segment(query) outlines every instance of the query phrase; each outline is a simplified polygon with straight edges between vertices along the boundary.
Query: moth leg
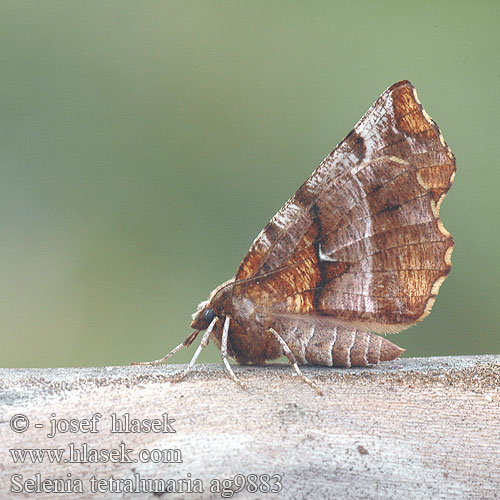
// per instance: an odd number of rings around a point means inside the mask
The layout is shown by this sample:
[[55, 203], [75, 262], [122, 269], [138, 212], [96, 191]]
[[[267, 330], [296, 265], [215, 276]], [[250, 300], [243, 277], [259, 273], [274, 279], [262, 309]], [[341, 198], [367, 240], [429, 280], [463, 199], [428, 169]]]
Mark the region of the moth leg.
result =
[[221, 354], [222, 360], [230, 377], [231, 377], [233, 381], [239, 385], [244, 389], [247, 390], [248, 388], [241, 380], [237, 378], [232, 369], [228, 361], [227, 356], [227, 350], [228, 334], [230, 321], [230, 317], [226, 316], [223, 328], [221, 343]]
[[184, 378], [189, 372], [192, 368], [203, 348], [208, 345], [210, 335], [218, 319], [219, 318], [215, 317], [210, 324], [203, 336], [200, 344], [196, 350], [194, 355], [189, 364], [187, 368], [181, 372], [172, 379], [172, 383], [178, 382]]
[[195, 339], [200, 332], [200, 330], [196, 330], [189, 335], [185, 340], [173, 349], [163, 357], [159, 359], [151, 361], [141, 362], [132, 362], [131, 365], [149, 365], [154, 366], [162, 363], [171, 357], [179, 351], [183, 347], [188, 347]]
[[312, 387], [318, 394], [322, 396], [323, 394], [322, 390], [311, 380], [304, 375], [299, 368], [295, 357], [293, 353], [288, 346], [281, 336], [271, 327], [269, 330], [278, 340], [282, 346], [285, 356], [287, 357], [298, 376], [306, 383]]

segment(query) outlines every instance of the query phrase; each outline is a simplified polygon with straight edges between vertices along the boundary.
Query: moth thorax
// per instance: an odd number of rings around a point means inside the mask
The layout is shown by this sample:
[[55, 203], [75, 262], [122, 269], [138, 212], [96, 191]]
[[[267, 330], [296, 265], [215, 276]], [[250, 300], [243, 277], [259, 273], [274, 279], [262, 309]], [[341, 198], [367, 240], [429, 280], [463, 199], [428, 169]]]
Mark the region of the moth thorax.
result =
[[254, 302], [250, 299], [246, 297], [239, 297], [235, 295], [231, 297], [231, 311], [227, 310], [223, 311], [236, 321], [241, 322], [259, 322], [259, 318], [255, 308]]

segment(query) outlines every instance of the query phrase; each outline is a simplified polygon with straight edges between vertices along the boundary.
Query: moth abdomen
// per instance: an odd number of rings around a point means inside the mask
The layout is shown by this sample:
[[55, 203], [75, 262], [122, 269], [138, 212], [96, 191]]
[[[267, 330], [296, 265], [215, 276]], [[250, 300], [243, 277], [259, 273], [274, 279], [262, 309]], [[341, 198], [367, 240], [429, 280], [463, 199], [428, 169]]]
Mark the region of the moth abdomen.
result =
[[405, 350], [381, 336], [368, 332], [356, 330], [355, 339], [354, 344], [350, 352], [351, 366], [359, 366], [374, 365], [381, 361], [388, 361], [393, 360], [400, 356]]
[[351, 328], [339, 326], [329, 327], [317, 326], [310, 329], [310, 335], [304, 346], [303, 356], [295, 356], [302, 359], [308, 364], [337, 367], [346, 367], [374, 365], [381, 361], [393, 360], [405, 351], [391, 342], [375, 334]]

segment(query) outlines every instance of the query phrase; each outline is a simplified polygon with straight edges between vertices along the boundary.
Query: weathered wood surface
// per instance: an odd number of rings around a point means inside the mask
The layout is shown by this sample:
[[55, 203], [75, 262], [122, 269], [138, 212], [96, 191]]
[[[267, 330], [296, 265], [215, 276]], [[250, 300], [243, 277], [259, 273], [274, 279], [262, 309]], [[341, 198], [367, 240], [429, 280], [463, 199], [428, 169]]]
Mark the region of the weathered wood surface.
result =
[[[178, 384], [170, 384], [169, 379], [181, 366], [41, 369], [0, 369], [0, 499], [29, 498], [88, 499], [221, 498], [221, 494], [210, 492], [211, 479], [231, 478], [237, 474], [281, 475], [281, 493], [239, 492], [234, 498], [290, 499], [359, 498], [392, 499], [500, 498], [500, 355], [492, 356], [404, 359], [367, 369], [305, 368], [305, 373], [321, 385], [325, 394], [322, 398], [294, 376], [288, 366], [236, 367], [237, 373], [250, 388], [246, 393], [227, 378], [221, 365], [197, 365], [190, 377]], [[46, 458], [40, 463], [14, 463], [10, 449], [65, 449], [63, 457], [68, 457], [68, 443], [98, 449], [119, 448], [121, 442], [132, 451], [129, 456], [134, 460], [141, 449], [179, 449], [183, 463], [153, 463], [149, 461], [130, 463], [52, 463]], [[91, 493], [89, 479], [94, 475], [98, 478], [132, 479], [134, 473], [143, 478], [200, 478], [203, 482], [204, 493]], [[15, 493], [11, 491], [13, 474], [23, 474], [23, 481], [38, 474], [42, 478], [82, 478], [84, 493], [67, 494]], [[131, 418], [156, 418], [167, 412], [174, 432], [110, 433], [111, 413], [129, 413]], [[102, 415], [94, 433], [60, 433], [49, 439], [50, 419], [90, 419], [96, 412]], [[11, 418], [17, 414], [27, 415], [30, 423], [28, 430], [18, 434], [11, 430]]]

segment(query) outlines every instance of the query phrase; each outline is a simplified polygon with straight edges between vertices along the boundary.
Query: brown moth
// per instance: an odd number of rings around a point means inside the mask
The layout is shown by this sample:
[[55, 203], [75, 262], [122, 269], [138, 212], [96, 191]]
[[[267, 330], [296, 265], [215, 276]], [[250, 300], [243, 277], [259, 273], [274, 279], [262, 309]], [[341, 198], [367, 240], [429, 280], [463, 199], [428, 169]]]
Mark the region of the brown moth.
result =
[[191, 324], [195, 331], [162, 359], [142, 364], [156, 364], [166, 360], [183, 346], [189, 346], [202, 330], [207, 330], [188, 368], [174, 380], [180, 380], [192, 367], [201, 350], [211, 338], [220, 349], [223, 361], [231, 377], [243, 387], [228, 363], [228, 356], [243, 364], [259, 364], [286, 355], [299, 375], [319, 392], [315, 384], [301, 374], [298, 365], [318, 365], [343, 367], [371, 365], [398, 357], [404, 350], [377, 334], [395, 333], [412, 326], [429, 314], [441, 285], [451, 270], [452, 237], [439, 219], [439, 208], [455, 176], [456, 166], [455, 159], [437, 126], [420, 104], [414, 86], [408, 81], [401, 81], [388, 88], [371, 107], [354, 128], [326, 158], [255, 239], [233, 278], [218, 287], [200, 304]]

